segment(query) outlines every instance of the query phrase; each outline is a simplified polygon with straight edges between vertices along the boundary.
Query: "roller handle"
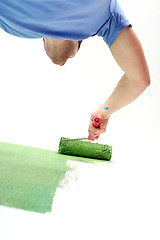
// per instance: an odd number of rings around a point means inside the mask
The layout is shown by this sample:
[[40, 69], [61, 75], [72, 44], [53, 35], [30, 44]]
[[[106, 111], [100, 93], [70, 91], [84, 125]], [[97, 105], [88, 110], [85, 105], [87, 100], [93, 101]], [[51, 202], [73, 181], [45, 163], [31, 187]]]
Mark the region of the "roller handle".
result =
[[97, 117], [96, 116], [93, 120], [93, 123], [92, 123], [95, 128], [98, 128], [101, 122], [101, 119]]
[[[101, 120], [100, 118], [96, 117], [94, 118], [92, 123], [95, 128], [98, 128], [100, 126]], [[89, 140], [93, 141], [95, 140], [91, 138], [89, 134], [88, 139]]]

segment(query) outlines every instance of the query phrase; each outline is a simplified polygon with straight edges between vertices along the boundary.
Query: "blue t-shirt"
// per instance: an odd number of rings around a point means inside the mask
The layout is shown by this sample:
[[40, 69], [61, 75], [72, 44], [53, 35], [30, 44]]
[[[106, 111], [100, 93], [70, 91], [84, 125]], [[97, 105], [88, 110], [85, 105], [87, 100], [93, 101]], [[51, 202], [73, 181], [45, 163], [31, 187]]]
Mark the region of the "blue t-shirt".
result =
[[116, 6], [116, 0], [0, 0], [0, 28], [13, 35], [26, 38], [38, 38], [49, 37], [54, 39], [67, 40], [83, 40], [89, 37], [98, 34], [100, 37], [102, 30], [110, 20], [112, 16]]

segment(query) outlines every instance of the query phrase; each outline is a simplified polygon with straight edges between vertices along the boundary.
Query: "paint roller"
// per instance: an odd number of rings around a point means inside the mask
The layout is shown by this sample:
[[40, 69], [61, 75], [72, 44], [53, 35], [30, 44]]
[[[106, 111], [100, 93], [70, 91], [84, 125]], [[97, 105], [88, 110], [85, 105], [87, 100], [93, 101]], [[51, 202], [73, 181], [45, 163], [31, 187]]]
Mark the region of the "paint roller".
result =
[[[59, 145], [59, 148], [58, 153], [62, 154], [75, 156], [84, 157], [95, 159], [106, 160], [110, 160], [112, 155], [112, 146], [105, 144], [101, 144], [90, 142], [95, 140], [89, 136], [87, 137], [89, 138], [84, 138], [72, 139], [61, 137]], [[92, 123], [94, 127], [98, 128], [100, 125], [101, 121], [102, 120], [98, 118], [94, 118]], [[90, 140], [92, 141], [87, 141]]]

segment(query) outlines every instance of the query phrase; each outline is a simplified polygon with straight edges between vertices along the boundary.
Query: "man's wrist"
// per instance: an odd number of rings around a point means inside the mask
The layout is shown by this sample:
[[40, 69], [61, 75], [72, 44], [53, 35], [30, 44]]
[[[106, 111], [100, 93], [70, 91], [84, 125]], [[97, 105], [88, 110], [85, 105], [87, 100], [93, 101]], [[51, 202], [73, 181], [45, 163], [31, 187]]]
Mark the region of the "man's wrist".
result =
[[107, 119], [110, 117], [111, 113], [111, 108], [106, 101], [103, 105], [102, 103], [102, 106], [101, 106], [103, 110], [102, 110], [106, 120]]

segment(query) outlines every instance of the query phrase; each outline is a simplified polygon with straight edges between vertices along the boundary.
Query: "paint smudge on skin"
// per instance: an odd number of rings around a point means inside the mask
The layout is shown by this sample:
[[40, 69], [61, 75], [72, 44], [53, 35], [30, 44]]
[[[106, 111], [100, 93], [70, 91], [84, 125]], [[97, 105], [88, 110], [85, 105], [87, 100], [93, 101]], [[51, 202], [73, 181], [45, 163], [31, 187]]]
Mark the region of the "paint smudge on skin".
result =
[[104, 110], [108, 110], [110, 108], [108, 107], [104, 107]]

